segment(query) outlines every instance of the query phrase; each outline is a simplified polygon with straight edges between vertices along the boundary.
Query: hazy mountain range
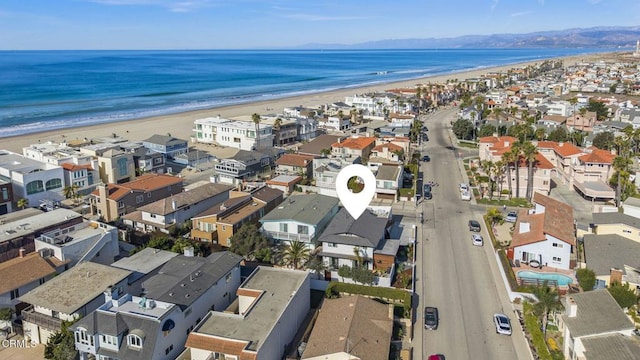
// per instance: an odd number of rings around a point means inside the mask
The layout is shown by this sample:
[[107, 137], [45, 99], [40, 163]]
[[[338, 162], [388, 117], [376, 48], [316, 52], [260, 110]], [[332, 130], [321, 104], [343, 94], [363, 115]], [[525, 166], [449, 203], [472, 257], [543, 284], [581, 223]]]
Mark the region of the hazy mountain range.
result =
[[635, 47], [636, 41], [640, 39], [640, 26], [632, 27], [606, 27], [578, 28], [554, 31], [547, 31], [518, 34], [469, 35], [446, 38], [423, 38], [389, 39], [352, 44], [324, 44], [316, 43], [303, 45], [296, 48], [311, 49], [409, 49], [432, 48], [618, 48]]

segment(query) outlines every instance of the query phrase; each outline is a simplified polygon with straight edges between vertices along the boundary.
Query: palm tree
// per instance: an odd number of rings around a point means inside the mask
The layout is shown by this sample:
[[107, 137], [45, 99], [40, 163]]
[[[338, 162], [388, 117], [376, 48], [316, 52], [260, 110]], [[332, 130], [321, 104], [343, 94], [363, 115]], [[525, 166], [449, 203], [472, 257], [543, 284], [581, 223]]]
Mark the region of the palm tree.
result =
[[489, 179], [489, 199], [492, 200], [495, 180], [494, 175], [494, 173], [496, 168], [496, 164], [490, 160], [486, 160], [481, 163], [481, 165], [484, 171], [487, 175]]
[[361, 249], [357, 246], [353, 248], [353, 252], [356, 259], [356, 266], [354, 267], [360, 267], [362, 263], [363, 258], [362, 256]]
[[324, 271], [327, 270], [327, 266], [322, 262], [322, 259], [316, 256], [316, 257], [311, 258], [305, 265], [306, 268], [313, 271], [316, 275], [316, 277], [320, 280], [324, 278]]
[[505, 166], [505, 162], [503, 158], [495, 163], [496, 176], [496, 181], [498, 185], [499, 200], [501, 200], [502, 193], [503, 187], [503, 182], [505, 174], [504, 172]]
[[255, 125], [256, 145], [256, 150], [259, 150], [260, 148], [259, 141], [260, 137], [259, 130], [259, 126], [261, 119], [260, 115], [256, 113], [255, 112], [252, 116], [252, 121], [253, 121]]
[[573, 97], [568, 100], [568, 101], [573, 107], [573, 115], [575, 120], [575, 115], [576, 111], [575, 109], [578, 102], [578, 101], [577, 97]]
[[284, 261], [288, 264], [293, 266], [295, 270], [299, 268], [299, 263], [309, 257], [310, 250], [309, 249], [304, 242], [295, 240], [290, 243], [284, 251], [283, 256]]
[[[622, 199], [622, 194], [625, 190], [622, 186], [622, 181], [621, 177], [624, 176], [626, 177], [628, 174], [628, 169], [632, 162], [631, 160], [625, 157], [619, 155], [614, 158], [613, 163], [613, 167], [617, 173], [614, 174], [616, 185], [616, 206], [620, 207]], [[614, 181], [609, 181], [612, 183]]]
[[63, 195], [64, 195], [66, 199], [76, 198], [77, 194], [77, 189], [78, 191], [79, 186], [74, 184], [75, 185], [68, 186], [63, 189]]
[[282, 124], [282, 119], [278, 117], [274, 122], [274, 126], [273, 127], [276, 132], [276, 138], [275, 142], [276, 146], [279, 146], [280, 136], [280, 132]]
[[533, 187], [533, 167], [535, 163], [538, 152], [537, 147], [530, 142], [525, 142], [527, 143], [522, 144], [521, 150], [528, 167], [526, 197], [530, 201], [532, 197]]
[[510, 150], [502, 154], [502, 160], [504, 163], [505, 167], [505, 171], [507, 178], [508, 183], [509, 199], [510, 200], [512, 196], [513, 192], [512, 181], [511, 168], [511, 164], [515, 162], [515, 153]]
[[537, 128], [535, 132], [535, 136], [536, 140], [540, 141], [544, 140], [545, 136], [546, 136], [546, 132], [545, 128]]
[[25, 209], [29, 204], [29, 200], [26, 198], [20, 198], [17, 202], [17, 207], [21, 209]]
[[519, 198], [520, 190], [520, 186], [519, 188], [520, 182], [519, 172], [520, 166], [520, 160], [522, 153], [522, 144], [519, 142], [517, 142], [512, 145], [512, 147], [510, 151], [513, 152], [514, 156], [513, 163], [514, 161], [515, 171], [515, 176], [516, 182], [515, 186], [516, 198]]
[[548, 286], [546, 280], [543, 285], [532, 288], [532, 293], [538, 301], [533, 304], [533, 311], [540, 319], [542, 327], [542, 331], [546, 340], [546, 335], [548, 316], [550, 312], [562, 309], [562, 305], [559, 298], [559, 295], [556, 289]]

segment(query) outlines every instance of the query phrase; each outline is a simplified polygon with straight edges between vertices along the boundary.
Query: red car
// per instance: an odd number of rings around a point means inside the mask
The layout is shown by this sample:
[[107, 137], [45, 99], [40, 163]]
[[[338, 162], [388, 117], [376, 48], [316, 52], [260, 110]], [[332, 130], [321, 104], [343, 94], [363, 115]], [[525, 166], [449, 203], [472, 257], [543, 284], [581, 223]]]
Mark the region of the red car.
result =
[[433, 354], [435, 355], [430, 355], [427, 360], [445, 360], [445, 356], [441, 354]]

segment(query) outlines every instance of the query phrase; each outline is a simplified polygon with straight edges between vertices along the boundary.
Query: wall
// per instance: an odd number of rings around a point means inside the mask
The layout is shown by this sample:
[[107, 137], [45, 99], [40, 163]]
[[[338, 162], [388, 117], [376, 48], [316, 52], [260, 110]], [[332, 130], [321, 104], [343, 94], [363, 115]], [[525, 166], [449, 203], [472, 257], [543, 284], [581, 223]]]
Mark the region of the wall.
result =
[[[571, 245], [559, 240], [548, 234], [547, 235], [547, 240], [517, 247], [514, 252], [514, 260], [517, 259], [522, 261], [522, 253], [525, 252], [542, 255], [542, 265], [568, 270], [570, 267], [570, 263]], [[562, 248], [554, 247], [551, 245], [554, 243], [564, 244]], [[561, 261], [559, 262], [554, 262], [552, 257], [560, 257]], [[536, 255], [536, 260], [540, 260], [539, 259]]]
[[623, 237], [633, 241], [640, 242], [640, 230], [634, 227], [628, 225], [620, 224], [597, 224], [596, 234], [600, 235], [611, 234], [615, 234]]

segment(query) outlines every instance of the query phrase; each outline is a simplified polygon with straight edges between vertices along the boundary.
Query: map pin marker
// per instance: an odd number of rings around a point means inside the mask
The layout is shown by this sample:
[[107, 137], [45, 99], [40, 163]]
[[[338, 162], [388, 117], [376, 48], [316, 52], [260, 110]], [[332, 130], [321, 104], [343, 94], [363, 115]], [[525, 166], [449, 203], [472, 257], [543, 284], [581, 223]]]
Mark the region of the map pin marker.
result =
[[[341, 170], [336, 179], [336, 191], [339, 199], [344, 207], [354, 219], [358, 219], [370, 203], [375, 194], [376, 188], [376, 180], [372, 171], [368, 168], [362, 165], [356, 164], [351, 164]], [[348, 181], [353, 177], [359, 178], [364, 182], [364, 187], [360, 192], [356, 193], [352, 192], [348, 187]]]

